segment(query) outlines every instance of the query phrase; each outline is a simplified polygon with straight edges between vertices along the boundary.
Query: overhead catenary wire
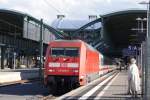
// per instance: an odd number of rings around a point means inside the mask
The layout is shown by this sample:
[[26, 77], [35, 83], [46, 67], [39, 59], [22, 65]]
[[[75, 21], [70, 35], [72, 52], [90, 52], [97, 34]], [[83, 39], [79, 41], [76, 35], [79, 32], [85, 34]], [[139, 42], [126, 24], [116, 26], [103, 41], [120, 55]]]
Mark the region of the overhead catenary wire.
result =
[[[43, 1], [47, 4], [47, 5], [53, 9], [58, 13], [62, 14], [63, 12], [59, 10], [59, 9], [54, 6], [49, 2], [46, 0]], [[71, 22], [69, 23], [71, 24], [78, 29], [80, 27], [78, 27]], [[59, 22], [60, 22], [60, 21], [59, 20]]]
[[56, 12], [61, 13], [62, 13], [60, 10], [55, 7], [49, 2], [46, 0], [44, 0], [45, 3], [56, 11]]

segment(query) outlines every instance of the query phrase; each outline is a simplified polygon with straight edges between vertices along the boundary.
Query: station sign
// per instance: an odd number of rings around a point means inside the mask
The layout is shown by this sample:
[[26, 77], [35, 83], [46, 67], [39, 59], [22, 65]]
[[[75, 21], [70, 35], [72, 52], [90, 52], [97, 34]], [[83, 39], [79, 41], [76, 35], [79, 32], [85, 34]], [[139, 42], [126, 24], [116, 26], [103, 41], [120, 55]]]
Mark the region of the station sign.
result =
[[135, 46], [128, 46], [128, 48], [124, 48], [122, 51], [123, 56], [136, 56], [137, 51], [137, 47]]

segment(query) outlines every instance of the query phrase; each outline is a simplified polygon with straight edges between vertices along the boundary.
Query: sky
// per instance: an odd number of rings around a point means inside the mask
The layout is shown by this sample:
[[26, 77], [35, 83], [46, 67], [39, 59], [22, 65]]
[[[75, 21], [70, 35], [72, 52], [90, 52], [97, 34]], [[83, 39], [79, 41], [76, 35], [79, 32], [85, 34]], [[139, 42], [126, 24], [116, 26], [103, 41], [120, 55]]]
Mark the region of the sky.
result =
[[97, 16], [116, 11], [124, 10], [129, 9], [146, 9], [146, 5], [144, 5], [138, 4], [143, 1], [149, 1], [147, 0], [0, 0], [0, 9], [11, 9], [21, 11], [21, 12], [26, 13], [38, 19], [44, 18], [43, 19], [44, 21], [49, 24], [56, 19], [56, 15], [60, 15], [61, 14], [66, 16], [65, 19], [84, 19], [82, 20], [88, 19], [88, 15], [97, 15]]

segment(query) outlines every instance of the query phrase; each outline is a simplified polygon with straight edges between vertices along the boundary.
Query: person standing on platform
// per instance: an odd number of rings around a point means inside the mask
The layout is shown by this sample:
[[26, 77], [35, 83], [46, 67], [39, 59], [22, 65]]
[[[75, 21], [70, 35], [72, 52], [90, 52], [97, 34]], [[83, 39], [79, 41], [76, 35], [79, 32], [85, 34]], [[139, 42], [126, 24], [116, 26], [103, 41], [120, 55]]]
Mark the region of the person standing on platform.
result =
[[118, 60], [116, 63], [117, 69], [119, 69], [121, 72], [121, 62]]
[[121, 66], [122, 68], [121, 61], [118, 62], [120, 72], [122, 70]]
[[128, 91], [130, 94], [130, 89], [132, 94], [134, 97], [137, 97], [137, 93], [140, 89], [140, 81], [139, 70], [136, 64], [136, 60], [133, 58], [131, 58], [130, 63], [128, 70], [128, 84], [129, 82], [128, 87]]

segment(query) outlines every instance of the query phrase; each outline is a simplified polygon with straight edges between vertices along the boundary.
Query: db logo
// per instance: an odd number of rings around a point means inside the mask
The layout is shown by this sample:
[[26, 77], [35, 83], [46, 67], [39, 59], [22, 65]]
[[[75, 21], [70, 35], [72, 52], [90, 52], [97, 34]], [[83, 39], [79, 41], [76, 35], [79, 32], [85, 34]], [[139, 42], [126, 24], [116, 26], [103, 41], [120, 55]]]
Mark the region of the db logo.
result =
[[61, 67], [67, 67], [67, 63], [61, 63]]

